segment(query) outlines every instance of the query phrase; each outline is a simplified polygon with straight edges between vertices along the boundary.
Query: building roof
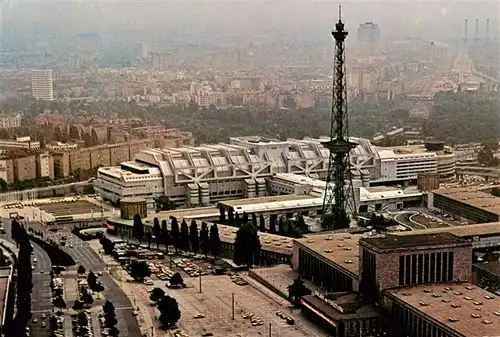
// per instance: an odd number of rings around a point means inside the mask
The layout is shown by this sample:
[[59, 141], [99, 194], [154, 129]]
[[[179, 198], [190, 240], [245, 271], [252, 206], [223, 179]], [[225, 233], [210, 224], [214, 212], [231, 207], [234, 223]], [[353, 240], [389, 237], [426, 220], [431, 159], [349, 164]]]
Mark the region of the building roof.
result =
[[318, 254], [335, 265], [352, 275], [359, 278], [359, 249], [358, 245], [361, 235], [358, 235], [346, 233], [340, 233], [338, 234], [316, 234], [316, 235], [300, 239], [295, 239], [294, 242]]
[[484, 210], [488, 212], [500, 215], [500, 198], [492, 195], [485, 192], [480, 191], [475, 188], [465, 187], [460, 187], [456, 188], [450, 188], [434, 190], [431, 192], [436, 195], [440, 195], [459, 202]]
[[363, 238], [360, 240], [360, 244], [373, 247], [378, 250], [391, 250], [415, 248], [418, 247], [452, 245], [471, 245], [471, 243], [461, 238], [450, 233], [442, 232], [444, 233], [426, 234], [419, 234], [403, 236], [396, 236], [389, 234], [384, 236]]
[[493, 336], [497, 335], [500, 330], [500, 298], [480, 288], [469, 283], [451, 283], [447, 284], [439, 283], [441, 284], [423, 285], [393, 289], [385, 291], [387, 296], [412, 307], [412, 310], [418, 312], [422, 315], [435, 320], [466, 337], [476, 337]]
[[395, 232], [390, 234], [401, 237], [406, 236], [410, 236], [420, 234], [428, 234], [449, 233], [453, 234], [459, 237], [465, 238], [470, 237], [487, 235], [496, 234], [500, 235], [500, 222], [494, 222], [490, 223], [468, 225], [449, 227], [426, 229], [409, 231]]
[[267, 203], [280, 202], [292, 201], [296, 200], [313, 199], [308, 195], [295, 195], [283, 195], [273, 196], [259, 197], [253, 198], [239, 199], [224, 201], [219, 202], [219, 205], [228, 206], [233, 208], [237, 210], [239, 206], [251, 205]]

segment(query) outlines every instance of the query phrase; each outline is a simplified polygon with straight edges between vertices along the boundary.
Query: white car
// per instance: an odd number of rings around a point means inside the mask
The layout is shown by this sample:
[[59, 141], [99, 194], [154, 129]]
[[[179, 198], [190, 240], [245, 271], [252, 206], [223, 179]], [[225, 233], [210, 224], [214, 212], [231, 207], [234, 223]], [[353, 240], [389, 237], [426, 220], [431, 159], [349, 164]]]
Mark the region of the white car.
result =
[[37, 259], [36, 256], [33, 260], [34, 263], [37, 263]]

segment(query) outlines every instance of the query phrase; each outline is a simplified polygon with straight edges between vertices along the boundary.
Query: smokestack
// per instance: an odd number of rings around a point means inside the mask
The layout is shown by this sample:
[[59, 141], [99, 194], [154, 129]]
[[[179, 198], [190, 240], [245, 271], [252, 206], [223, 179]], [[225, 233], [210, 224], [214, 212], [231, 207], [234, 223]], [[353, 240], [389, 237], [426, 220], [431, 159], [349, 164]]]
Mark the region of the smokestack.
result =
[[486, 19], [486, 39], [489, 40], [489, 32], [490, 26], [489, 28], [490, 24], [490, 20], [488, 19]]
[[468, 21], [469, 20], [465, 19], [465, 37], [464, 35], [466, 42], [468, 38]]
[[479, 36], [479, 19], [476, 19], [475, 32], [475, 40], [478, 40]]

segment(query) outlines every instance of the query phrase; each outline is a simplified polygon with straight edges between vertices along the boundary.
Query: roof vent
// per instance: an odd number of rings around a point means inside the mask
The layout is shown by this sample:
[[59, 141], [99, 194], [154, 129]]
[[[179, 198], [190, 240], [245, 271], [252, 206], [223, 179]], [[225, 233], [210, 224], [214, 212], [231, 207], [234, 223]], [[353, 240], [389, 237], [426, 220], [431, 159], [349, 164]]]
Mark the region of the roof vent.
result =
[[350, 247], [346, 247], [345, 246], [344, 250], [348, 251], [352, 249]]
[[474, 304], [475, 305], [482, 305], [483, 303], [479, 301], [475, 301]]
[[330, 249], [326, 249], [325, 252], [327, 253], [331, 253], [334, 251]]
[[466, 286], [465, 288], [468, 290], [472, 290], [475, 288], [472, 286]]
[[493, 322], [490, 320], [484, 320], [483, 323], [486, 324], [490, 324]]
[[484, 298], [490, 300], [494, 298], [494, 297], [489, 295], [485, 295]]
[[470, 300], [473, 298], [466, 296], [464, 296], [464, 299], [466, 300]]
[[314, 240], [307, 240], [308, 243], [314, 243]]
[[494, 313], [496, 316], [500, 316], [500, 312], [496, 312]]
[[458, 295], [462, 295], [462, 292], [456, 291], [453, 293], [458, 296]]
[[325, 240], [329, 241], [333, 239], [332, 237], [326, 237]]
[[451, 307], [456, 308], [462, 307], [461, 306], [461, 305], [457, 303], [453, 303], [452, 302]]
[[420, 304], [422, 306], [428, 306], [428, 303], [427, 303], [423, 301], [421, 301]]
[[451, 302], [451, 300], [447, 299], [442, 299], [442, 302], [447, 303]]
[[347, 264], [351, 264], [354, 262], [351, 260], [345, 260], [345, 263]]
[[423, 292], [427, 293], [431, 293], [432, 291], [432, 290], [427, 288], [423, 290], [425, 291]]
[[458, 319], [453, 317], [449, 317], [448, 320], [451, 322], [458, 322]]
[[444, 290], [448, 291], [453, 289], [449, 287], [445, 287]]
[[481, 316], [481, 315], [474, 313], [473, 314], [472, 312], [471, 317], [476, 318], [480, 318]]
[[342, 248], [342, 247], [346, 246], [342, 244], [338, 244], [338, 247]]
[[433, 295], [432, 296], [436, 298], [442, 297], [441, 296], [441, 295], [437, 293], [433, 293]]

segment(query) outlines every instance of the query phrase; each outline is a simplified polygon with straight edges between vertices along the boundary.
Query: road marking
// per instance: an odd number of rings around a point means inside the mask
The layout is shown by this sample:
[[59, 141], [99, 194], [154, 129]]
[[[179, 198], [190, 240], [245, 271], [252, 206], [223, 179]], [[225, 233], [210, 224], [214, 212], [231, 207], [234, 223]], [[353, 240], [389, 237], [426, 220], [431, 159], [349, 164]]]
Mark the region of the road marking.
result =
[[51, 313], [53, 312], [52, 309], [47, 309], [45, 310], [37, 310], [31, 311], [32, 314], [43, 313], [51, 312]]

